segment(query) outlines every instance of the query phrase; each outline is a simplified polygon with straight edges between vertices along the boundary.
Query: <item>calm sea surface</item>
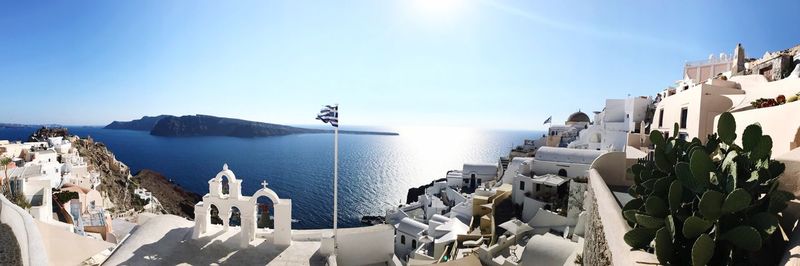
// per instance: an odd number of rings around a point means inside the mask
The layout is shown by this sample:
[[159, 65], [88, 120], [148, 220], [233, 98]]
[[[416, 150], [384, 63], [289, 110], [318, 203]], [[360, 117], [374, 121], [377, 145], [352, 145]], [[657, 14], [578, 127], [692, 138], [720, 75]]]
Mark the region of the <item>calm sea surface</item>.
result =
[[[208, 137], [175, 138], [151, 136], [147, 131], [111, 130], [89, 127], [69, 127], [70, 132], [82, 137], [89, 136], [106, 144], [118, 159], [130, 166], [134, 172], [147, 168], [160, 172], [182, 186], [201, 195], [208, 192], [208, 181], [227, 163], [239, 179], [243, 179], [243, 195], [250, 195], [260, 188], [263, 179], [282, 198], [291, 198], [293, 203], [294, 229], [332, 228], [332, 207], [333, 134], [309, 134], [256, 138]], [[463, 163], [474, 162], [494, 163], [501, 156], [507, 155], [511, 146], [519, 144], [525, 139], [541, 136], [542, 132], [528, 131], [483, 131], [460, 128], [421, 127], [381, 129], [400, 133], [400, 136], [340, 135], [339, 150], [339, 224], [342, 228], [359, 226], [362, 215], [382, 215], [386, 209], [405, 200], [407, 189], [444, 177], [447, 170], [460, 169]], [[32, 128], [0, 128], [0, 139], [24, 140], [36, 129]]]

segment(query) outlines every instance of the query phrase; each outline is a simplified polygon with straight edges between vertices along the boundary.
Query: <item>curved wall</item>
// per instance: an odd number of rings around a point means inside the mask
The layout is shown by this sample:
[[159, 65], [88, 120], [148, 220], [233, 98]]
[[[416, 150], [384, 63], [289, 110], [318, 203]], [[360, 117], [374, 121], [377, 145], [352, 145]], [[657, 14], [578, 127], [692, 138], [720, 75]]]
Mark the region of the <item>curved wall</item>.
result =
[[41, 235], [31, 215], [16, 205], [7, 200], [4, 196], [0, 195], [0, 222], [10, 226], [17, 240], [20, 249], [23, 265], [30, 266], [48, 265], [47, 253], [44, 247]]

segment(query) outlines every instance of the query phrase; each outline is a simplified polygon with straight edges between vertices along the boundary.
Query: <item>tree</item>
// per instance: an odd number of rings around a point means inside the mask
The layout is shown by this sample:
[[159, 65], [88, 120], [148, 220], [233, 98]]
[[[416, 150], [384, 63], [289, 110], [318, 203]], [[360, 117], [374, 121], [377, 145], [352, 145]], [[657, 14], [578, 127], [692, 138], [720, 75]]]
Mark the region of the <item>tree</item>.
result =
[[3, 179], [0, 179], [0, 188], [4, 195], [7, 190], [6, 188], [7, 186], [6, 182], [4, 182], [4, 180], [5, 179], [9, 179], [8, 172], [7, 170], [8, 166], [12, 161], [10, 158], [6, 157], [1, 157], [0, 160], [0, 164], [3, 167], [5, 175]]

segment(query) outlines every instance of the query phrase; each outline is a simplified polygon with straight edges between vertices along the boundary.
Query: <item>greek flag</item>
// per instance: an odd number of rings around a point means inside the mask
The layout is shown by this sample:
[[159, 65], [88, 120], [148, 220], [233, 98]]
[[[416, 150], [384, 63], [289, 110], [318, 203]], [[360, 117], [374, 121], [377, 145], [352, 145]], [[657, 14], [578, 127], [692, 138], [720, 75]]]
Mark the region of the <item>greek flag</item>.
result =
[[324, 123], [329, 123], [334, 127], [338, 127], [338, 105], [326, 105], [320, 112], [315, 119], [320, 120]]
[[552, 119], [552, 116], [549, 117], [549, 118], [545, 120], [543, 124], [551, 123]]

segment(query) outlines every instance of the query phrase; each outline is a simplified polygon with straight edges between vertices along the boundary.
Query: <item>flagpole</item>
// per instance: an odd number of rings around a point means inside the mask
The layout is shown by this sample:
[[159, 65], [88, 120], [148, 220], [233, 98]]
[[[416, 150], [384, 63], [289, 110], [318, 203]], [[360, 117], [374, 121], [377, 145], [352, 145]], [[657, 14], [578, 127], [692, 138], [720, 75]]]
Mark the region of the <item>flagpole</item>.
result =
[[[338, 246], [337, 241], [337, 236], [338, 214], [338, 126], [334, 128], [335, 135], [334, 140], [334, 199], [333, 222], [334, 236], [334, 254]], [[338, 116], [338, 109], [337, 114]]]

